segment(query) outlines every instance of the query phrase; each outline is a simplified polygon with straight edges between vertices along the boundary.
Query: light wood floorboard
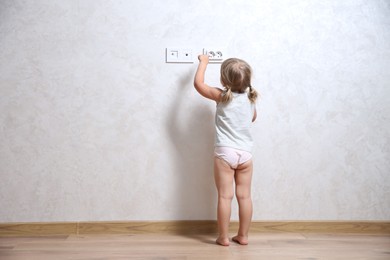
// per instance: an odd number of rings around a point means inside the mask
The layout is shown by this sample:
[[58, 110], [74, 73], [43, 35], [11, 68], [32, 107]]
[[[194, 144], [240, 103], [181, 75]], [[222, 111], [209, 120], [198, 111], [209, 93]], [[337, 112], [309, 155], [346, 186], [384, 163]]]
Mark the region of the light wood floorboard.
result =
[[112, 259], [116, 260], [123, 259], [178, 260], [235, 259], [253, 260], [303, 259], [307, 260], [324, 259], [352, 259], [356, 260], [363, 259], [377, 259], [390, 260], [390, 235], [385, 234], [344, 234], [336, 233], [332, 234], [320, 233], [291, 233], [285, 232], [263, 233], [256, 232], [250, 235], [250, 243], [247, 247], [233, 243], [228, 247], [219, 246], [215, 244], [215, 234], [192, 234], [188, 235], [178, 234], [113, 234], [45, 236], [15, 237], [0, 237], [0, 260], [33, 259], [46, 260], [51, 259], [60, 260], [64, 259], [93, 260]]
[[[217, 232], [217, 225], [216, 221], [210, 220], [204, 220], [202, 221], [196, 220], [194, 221], [166, 221], [148, 222], [150, 221], [138, 222], [131, 221], [125, 222], [93, 222], [49, 223], [42, 222], [34, 223], [0, 223], [0, 237], [7, 236], [30, 236], [65, 235], [70, 235], [75, 234], [79, 235], [116, 234], [126, 234], [169, 233], [180, 234], [197, 233], [208, 234]], [[251, 232], [284, 232], [307, 233], [350, 233], [373, 234], [381, 234], [390, 235], [390, 222], [376, 221], [281, 221], [277, 222], [273, 221], [255, 221], [251, 223]], [[239, 223], [232, 221], [230, 227], [232, 233], [238, 229]]]

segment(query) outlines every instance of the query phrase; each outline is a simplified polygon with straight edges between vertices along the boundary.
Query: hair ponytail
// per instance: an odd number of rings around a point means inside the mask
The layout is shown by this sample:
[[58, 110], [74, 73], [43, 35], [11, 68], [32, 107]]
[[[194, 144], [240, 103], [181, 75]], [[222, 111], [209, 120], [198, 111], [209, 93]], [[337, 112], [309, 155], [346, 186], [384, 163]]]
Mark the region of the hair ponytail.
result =
[[225, 103], [225, 104], [230, 102], [233, 98], [233, 95], [230, 87], [226, 87], [226, 88], [223, 92], [221, 98], [221, 103]]
[[258, 94], [256, 90], [251, 86], [249, 86], [249, 88], [248, 97], [251, 103], [255, 103], [258, 96]]

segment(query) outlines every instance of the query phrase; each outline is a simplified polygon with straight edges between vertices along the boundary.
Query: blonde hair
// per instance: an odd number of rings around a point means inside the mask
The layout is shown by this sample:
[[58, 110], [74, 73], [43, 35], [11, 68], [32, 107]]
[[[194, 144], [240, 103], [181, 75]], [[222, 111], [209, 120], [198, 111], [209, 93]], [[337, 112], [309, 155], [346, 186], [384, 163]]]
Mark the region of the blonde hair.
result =
[[221, 66], [221, 82], [225, 89], [222, 94], [221, 99], [221, 103], [229, 103], [233, 98], [232, 92], [239, 93], [245, 93], [249, 87], [248, 97], [251, 103], [255, 103], [258, 95], [256, 90], [251, 86], [251, 80], [252, 72], [251, 68], [248, 63], [243, 60], [236, 58], [231, 58], [224, 61]]

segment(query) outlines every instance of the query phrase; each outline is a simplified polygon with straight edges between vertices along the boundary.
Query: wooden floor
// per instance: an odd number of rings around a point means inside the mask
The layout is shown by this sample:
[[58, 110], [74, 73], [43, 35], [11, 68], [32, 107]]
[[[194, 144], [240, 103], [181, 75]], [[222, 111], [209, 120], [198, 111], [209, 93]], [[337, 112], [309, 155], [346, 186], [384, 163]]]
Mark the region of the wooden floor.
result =
[[390, 235], [346, 234], [280, 233], [257, 233], [251, 234], [249, 246], [243, 246], [233, 243], [228, 247], [219, 246], [214, 243], [215, 235], [138, 234], [134, 235], [78, 235], [23, 237], [0, 237], [0, 260], [15, 259], [37, 259], [41, 260], [52, 259], [58, 260], [65, 259], [100, 259], [125, 259], [184, 260], [222, 259], [226, 260], [233, 259], [257, 260], [262, 259], [272, 260], [285, 259], [304, 259], [308, 260], [321, 259], [351, 259], [355, 260], [362, 259], [390, 259]]

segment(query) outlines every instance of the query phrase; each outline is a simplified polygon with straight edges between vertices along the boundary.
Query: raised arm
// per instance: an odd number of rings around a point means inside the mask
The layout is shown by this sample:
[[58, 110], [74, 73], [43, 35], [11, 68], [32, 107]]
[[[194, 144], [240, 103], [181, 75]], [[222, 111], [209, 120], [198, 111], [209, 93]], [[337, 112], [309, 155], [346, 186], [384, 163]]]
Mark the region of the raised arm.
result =
[[221, 97], [222, 90], [208, 86], [204, 81], [204, 77], [207, 66], [209, 61], [209, 57], [206, 55], [200, 55], [198, 56], [199, 62], [199, 64], [195, 75], [194, 82], [195, 89], [203, 96], [214, 101], [219, 102]]

